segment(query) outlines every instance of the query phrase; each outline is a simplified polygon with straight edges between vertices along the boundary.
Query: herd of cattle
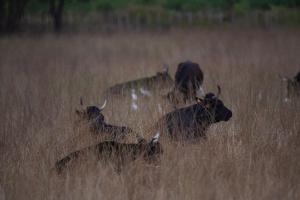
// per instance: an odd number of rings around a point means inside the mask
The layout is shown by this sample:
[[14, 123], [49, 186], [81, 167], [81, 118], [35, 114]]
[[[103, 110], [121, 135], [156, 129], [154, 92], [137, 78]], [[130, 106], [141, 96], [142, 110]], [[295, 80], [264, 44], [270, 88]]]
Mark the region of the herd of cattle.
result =
[[[232, 116], [232, 111], [223, 104], [219, 97], [221, 90], [220, 86], [217, 86], [218, 90], [216, 94], [212, 93], [205, 93], [202, 87], [203, 81], [203, 73], [198, 64], [188, 61], [179, 64], [175, 76], [175, 82], [168, 73], [168, 69], [166, 66], [163, 72], [159, 72], [154, 76], [131, 81], [113, 86], [107, 89], [103, 95], [107, 98], [110, 96], [131, 94], [133, 110], [137, 109], [136, 101], [138, 93], [145, 96], [149, 96], [154, 93], [162, 89], [167, 89], [171, 90], [164, 97], [173, 107], [172, 111], [164, 115], [156, 122], [151, 130], [152, 139], [148, 142], [137, 132], [128, 127], [112, 125], [106, 122], [102, 111], [106, 105], [106, 100], [100, 108], [96, 106], [88, 106], [80, 110], [76, 110], [77, 117], [89, 124], [91, 133], [99, 135], [106, 135], [109, 139], [92, 146], [76, 151], [56, 162], [55, 166], [58, 173], [60, 173], [74, 161], [82, 157], [95, 156], [100, 160], [109, 160], [114, 159], [119, 161], [121, 165], [128, 161], [141, 157], [150, 162], [158, 160], [163, 151], [162, 145], [159, 141], [160, 136], [173, 141], [188, 141], [201, 138], [206, 139], [206, 131], [211, 124], [230, 120]], [[300, 71], [293, 79], [284, 78], [287, 83], [287, 98], [291, 99], [292, 95], [300, 96]], [[136, 136], [136, 143], [125, 143], [119, 142], [129, 134]], [[81, 107], [84, 102], [80, 99]], [[184, 105], [179, 107], [180, 103]]]

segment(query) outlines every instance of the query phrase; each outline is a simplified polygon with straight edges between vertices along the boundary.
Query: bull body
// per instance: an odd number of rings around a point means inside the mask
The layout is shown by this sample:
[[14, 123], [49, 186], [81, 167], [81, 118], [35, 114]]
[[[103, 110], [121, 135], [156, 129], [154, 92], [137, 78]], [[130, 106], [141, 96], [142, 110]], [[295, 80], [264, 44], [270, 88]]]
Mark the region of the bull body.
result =
[[139, 92], [143, 95], [145, 95], [143, 91], [148, 94], [157, 90], [160, 90], [167, 89], [171, 88], [174, 83], [174, 82], [168, 72], [168, 70], [166, 70], [162, 72], [158, 72], [156, 75], [149, 77], [142, 78], [135, 80], [129, 81], [124, 83], [120, 83], [108, 88], [104, 93], [104, 95], [107, 99], [109, 96], [116, 95], [126, 95], [131, 94], [131, 91], [134, 90]]
[[118, 165], [118, 168], [125, 164], [127, 162], [133, 161], [138, 158], [141, 157], [146, 161], [150, 162], [155, 161], [159, 158], [160, 154], [163, 153], [162, 147], [158, 140], [159, 135], [156, 135], [151, 141], [147, 143], [143, 138], [137, 143], [126, 144], [113, 141], [107, 141], [99, 143], [96, 145], [85, 148], [71, 153], [67, 156], [60, 160], [55, 163], [55, 167], [58, 173], [60, 173], [66, 168], [73, 162], [81, 158], [94, 157], [98, 160], [107, 162], [108, 161], [116, 161]]
[[209, 126], [214, 123], [217, 123], [221, 121], [228, 121], [232, 116], [232, 112], [228, 108], [224, 106], [223, 102], [217, 98], [213, 93], [206, 94], [204, 99], [203, 99], [197, 103], [190, 106], [175, 110], [167, 114], [160, 119], [156, 125], [156, 128], [161, 129], [161, 131], [171, 139], [179, 140], [183, 139], [184, 140], [193, 139], [201, 137], [206, 137], [206, 131]]

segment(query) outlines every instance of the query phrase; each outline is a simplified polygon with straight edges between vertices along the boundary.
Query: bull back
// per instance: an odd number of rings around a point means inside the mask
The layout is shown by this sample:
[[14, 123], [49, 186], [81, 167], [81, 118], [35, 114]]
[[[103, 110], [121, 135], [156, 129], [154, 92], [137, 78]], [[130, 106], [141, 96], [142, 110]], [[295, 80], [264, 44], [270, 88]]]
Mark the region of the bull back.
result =
[[122, 96], [130, 94], [131, 90], [142, 91], [140, 90], [145, 90], [150, 92], [154, 92], [159, 90], [171, 88], [174, 83], [174, 82], [168, 72], [158, 72], [155, 76], [147, 77], [142, 78], [122, 83], [117, 84], [106, 89], [103, 95], [107, 98], [112, 95], [120, 95]]
[[[128, 162], [136, 160], [138, 157], [142, 157], [146, 162], [156, 161], [163, 152], [161, 144], [157, 141], [151, 141], [147, 143], [145, 140], [142, 140], [138, 143], [132, 143], [128, 144], [115, 142], [116, 141], [105, 141], [97, 144], [74, 152], [63, 158], [55, 163], [55, 167], [58, 174], [62, 173], [63, 171], [71, 165], [71, 163], [83, 157], [85, 158], [90, 157], [95, 157], [97, 160], [107, 162], [112, 161], [117, 161], [117, 165], [123, 165]], [[116, 166], [119, 168], [120, 166]]]

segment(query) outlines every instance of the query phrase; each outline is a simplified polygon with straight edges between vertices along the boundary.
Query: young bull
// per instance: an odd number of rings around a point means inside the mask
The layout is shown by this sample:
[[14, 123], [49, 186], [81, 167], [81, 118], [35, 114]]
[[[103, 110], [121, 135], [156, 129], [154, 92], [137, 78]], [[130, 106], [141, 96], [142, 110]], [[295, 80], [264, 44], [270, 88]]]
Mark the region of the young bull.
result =
[[123, 83], [117, 84], [113, 86], [108, 88], [104, 93], [105, 98], [109, 98], [109, 96], [116, 95], [127, 95], [132, 93], [132, 90], [136, 91], [139, 93], [143, 96], [150, 96], [153, 91], [158, 90], [168, 89], [171, 88], [174, 83], [174, 82], [169, 74], [168, 69], [166, 66], [162, 72], [157, 72], [157, 74], [153, 76], [149, 77], [146, 77], [130, 81]]
[[172, 139], [179, 140], [184, 140], [195, 139], [201, 137], [206, 137], [206, 131], [211, 124], [216, 123], [223, 121], [228, 121], [232, 117], [232, 113], [223, 103], [218, 97], [220, 93], [220, 87], [218, 87], [218, 96], [211, 93], [206, 94], [204, 98], [199, 98], [197, 103], [190, 106], [175, 110], [167, 114], [161, 118], [155, 126], [155, 129], [160, 129], [161, 132], [168, 136]]
[[[86, 109], [78, 110], [75, 111], [80, 121], [84, 121], [88, 123], [90, 128], [90, 131], [95, 134], [106, 136], [105, 138], [111, 140], [117, 141], [123, 139], [126, 135], [131, 134], [133, 134], [136, 138], [140, 138], [138, 134], [134, 132], [131, 128], [123, 126], [118, 126], [109, 124], [105, 122], [105, 119], [103, 113], [102, 115], [102, 110], [104, 109], [106, 105], [106, 100], [103, 105], [99, 108], [96, 106], [87, 106]], [[80, 102], [83, 107], [82, 98]]]
[[162, 145], [158, 142], [159, 136], [158, 132], [151, 140], [150, 142], [146, 142], [143, 138], [137, 143], [126, 144], [113, 141], [108, 141], [102, 142], [96, 145], [92, 146], [76, 151], [72, 153], [60, 160], [56, 162], [55, 166], [57, 173], [60, 173], [71, 164], [71, 163], [80, 158], [86, 158], [92, 156], [96, 156], [97, 160], [101, 160], [106, 162], [109, 161], [116, 161], [118, 169], [123, 166], [126, 162], [135, 161], [138, 157], [142, 157], [145, 161], [150, 162], [155, 162], [163, 152]]
[[201, 69], [200, 68], [199, 64], [188, 61], [181, 63], [177, 66], [177, 70], [175, 76], [175, 86], [173, 90], [167, 96], [170, 102], [172, 102], [176, 107], [176, 104], [180, 103], [180, 97], [182, 94], [182, 99], [185, 104], [187, 100], [192, 100], [192, 101], [196, 100], [196, 97], [203, 96], [204, 92], [201, 86], [203, 82], [203, 73]]

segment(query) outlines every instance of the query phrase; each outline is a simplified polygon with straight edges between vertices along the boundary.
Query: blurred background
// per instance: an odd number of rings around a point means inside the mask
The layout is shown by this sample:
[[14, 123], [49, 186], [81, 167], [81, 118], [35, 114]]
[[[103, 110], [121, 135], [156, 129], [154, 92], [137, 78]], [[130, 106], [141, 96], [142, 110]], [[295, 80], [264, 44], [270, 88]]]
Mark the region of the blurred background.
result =
[[57, 32], [66, 31], [102, 31], [125, 30], [139, 30], [152, 29], [165, 30], [174, 27], [186, 27], [237, 24], [245, 26], [250, 26], [257, 25], [266, 27], [278, 25], [300, 25], [300, 0], [0, 0], [0, 29], [1, 33], [27, 31], [36, 32], [53, 31]]

